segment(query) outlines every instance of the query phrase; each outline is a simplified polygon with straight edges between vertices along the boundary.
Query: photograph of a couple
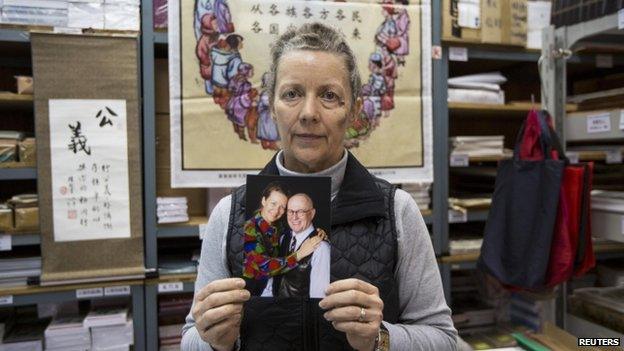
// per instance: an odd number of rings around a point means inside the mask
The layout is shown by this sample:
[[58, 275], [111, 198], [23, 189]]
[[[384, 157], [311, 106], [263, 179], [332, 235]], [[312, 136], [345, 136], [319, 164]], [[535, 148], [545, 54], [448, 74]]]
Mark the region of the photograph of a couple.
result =
[[300, 297], [323, 298], [330, 281], [330, 202], [331, 180], [327, 177], [316, 177], [252, 176], [247, 176], [246, 221], [244, 225], [244, 250], [243, 277], [252, 296], [273, 297]]

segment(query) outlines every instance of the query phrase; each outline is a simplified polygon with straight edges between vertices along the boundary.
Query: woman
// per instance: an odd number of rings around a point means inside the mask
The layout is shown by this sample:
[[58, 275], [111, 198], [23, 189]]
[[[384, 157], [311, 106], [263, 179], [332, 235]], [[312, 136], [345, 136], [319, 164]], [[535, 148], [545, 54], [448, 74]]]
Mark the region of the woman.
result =
[[304, 348], [326, 350], [388, 350], [388, 341], [392, 350], [456, 350], [456, 334], [444, 296], [440, 277], [429, 234], [416, 204], [409, 194], [371, 175], [343, 146], [346, 129], [362, 107], [360, 95], [361, 83], [354, 56], [342, 35], [322, 24], [313, 23], [285, 32], [272, 47], [271, 79], [268, 85], [272, 115], [276, 120], [283, 148], [263, 170], [262, 174], [310, 176], [328, 176], [332, 178], [331, 283], [323, 300], [290, 298], [285, 300], [250, 297], [243, 280], [234, 277], [241, 271], [242, 233], [237, 224], [244, 223], [245, 187], [239, 188], [219, 203], [210, 217], [207, 236], [204, 240], [192, 308], [183, 331], [182, 350], [232, 350], [237, 345], [244, 350], [299, 350]]
[[263, 190], [260, 207], [246, 223], [244, 227], [244, 263], [243, 276], [247, 281], [246, 288], [254, 295], [260, 295], [267, 285], [268, 278], [285, 273], [297, 267], [299, 261], [313, 253], [324, 239], [323, 235], [314, 236], [310, 240], [306, 240], [297, 251], [285, 257], [278, 257], [279, 249], [279, 240], [283, 230], [280, 220], [285, 213], [288, 200], [287, 192], [278, 183], [272, 182]]

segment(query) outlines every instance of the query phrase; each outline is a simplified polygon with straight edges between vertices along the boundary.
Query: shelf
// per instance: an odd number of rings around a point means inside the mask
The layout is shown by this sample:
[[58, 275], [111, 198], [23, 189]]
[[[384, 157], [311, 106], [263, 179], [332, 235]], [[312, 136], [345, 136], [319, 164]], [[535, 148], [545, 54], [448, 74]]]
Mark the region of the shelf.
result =
[[195, 272], [190, 274], [178, 274], [162, 275], [157, 279], [153, 279], [146, 281], [146, 285], [157, 285], [169, 283], [182, 283], [182, 289], [180, 290], [175, 289], [170, 291], [163, 292], [163, 291], [158, 292], [159, 295], [163, 294], [176, 293], [185, 293], [194, 292], [194, 286], [196, 278]]
[[566, 319], [566, 330], [570, 333], [577, 337], [606, 338], [618, 338], [622, 339], [622, 335], [617, 332], [607, 328], [599, 324], [590, 321], [578, 316], [576, 316], [568, 312], [565, 317]]
[[0, 94], [0, 108], [33, 108], [33, 95], [18, 94], [10, 92], [2, 91]]
[[181, 223], [161, 224], [158, 225], [158, 238], [172, 238], [195, 237], [199, 237], [199, 226], [203, 224], [207, 223], [207, 217], [203, 216], [191, 216], [188, 222]]
[[433, 222], [433, 213], [431, 209], [426, 209], [428, 210], [420, 210], [421, 214], [422, 215], [424, 220], [427, 225], [431, 225]]
[[26, 27], [15, 27], [11, 26], [8, 29], [6, 25], [0, 25], [0, 42], [4, 41], [5, 42], [19, 42], [26, 43], [30, 41], [29, 29]]
[[0, 168], [0, 180], [12, 180], [33, 179], [37, 179], [37, 168]]
[[[0, 289], [0, 296], [12, 296], [13, 302], [11, 305], [16, 306], [35, 304], [42, 302], [57, 302], [79, 300], [76, 290], [82, 289], [101, 288], [120, 286], [142, 286], [143, 280], [129, 280], [127, 281], [116, 281], [101, 283], [78, 284], [55, 286], [34, 286]], [[111, 298], [111, 296], [99, 296], [88, 298], [80, 298], [80, 300], [86, 299], [89, 300], [94, 299]]]
[[[614, 257], [622, 257], [624, 254], [624, 243], [610, 242], [600, 242], [593, 244], [595, 253], [598, 259], [606, 259]], [[438, 259], [440, 263], [454, 264], [458, 264], [472, 262], [476, 262], [479, 256], [480, 252], [473, 252], [475, 253], [459, 254], [457, 255], [443, 256]]]
[[[480, 104], [457, 102], [449, 102], [448, 105], [449, 112], [464, 116], [477, 116], [481, 117], [488, 116], [507, 117], [511, 116], [520, 117], [524, 117], [533, 106], [540, 109], [540, 105], [535, 105], [530, 102], [511, 102], [503, 105], [491, 104]], [[577, 106], [572, 104], [566, 104], [568, 112], [576, 111]]]
[[11, 243], [13, 247], [18, 246], [39, 245], [41, 241], [40, 234], [36, 233], [30, 233], [8, 232], [0, 233], [0, 235], [5, 235], [7, 234], [11, 236]]

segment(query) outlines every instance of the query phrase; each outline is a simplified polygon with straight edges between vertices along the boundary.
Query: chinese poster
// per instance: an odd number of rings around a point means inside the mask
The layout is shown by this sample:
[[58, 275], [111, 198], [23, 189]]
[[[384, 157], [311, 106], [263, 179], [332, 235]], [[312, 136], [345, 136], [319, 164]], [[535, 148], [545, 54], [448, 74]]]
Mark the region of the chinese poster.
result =
[[171, 2], [169, 10], [169, 59], [170, 69], [172, 186], [177, 187], [224, 187], [244, 184], [246, 175], [262, 168], [280, 147], [280, 140], [275, 123], [270, 117], [268, 93], [264, 91], [270, 62], [270, 45], [291, 26], [309, 22], [322, 22], [341, 30], [356, 55], [363, 86], [362, 92], [363, 110], [346, 132], [346, 146], [374, 174], [393, 182], [430, 182], [432, 177], [431, 94], [431, 18], [429, 1], [386, 0], [380, 1], [340, 1], [197, 0]]
[[126, 100], [88, 100], [50, 99], [49, 106], [50, 142], [52, 179], [54, 238], [56, 242], [120, 238], [130, 238], [129, 184], [126, 113]]

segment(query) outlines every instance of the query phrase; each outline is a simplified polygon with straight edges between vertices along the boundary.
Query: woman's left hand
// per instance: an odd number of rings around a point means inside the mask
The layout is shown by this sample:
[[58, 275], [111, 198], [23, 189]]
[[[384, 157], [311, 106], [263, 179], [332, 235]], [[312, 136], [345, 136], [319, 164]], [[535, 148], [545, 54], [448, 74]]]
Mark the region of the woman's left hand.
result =
[[375, 346], [375, 341], [379, 333], [380, 326], [383, 319], [383, 302], [379, 296], [379, 292], [377, 287], [358, 279], [346, 279], [333, 282], [326, 290], [326, 296], [318, 305], [328, 311], [323, 315], [327, 320], [331, 322], [335, 329], [346, 333], [347, 340], [352, 348], [362, 351], [372, 351]]

